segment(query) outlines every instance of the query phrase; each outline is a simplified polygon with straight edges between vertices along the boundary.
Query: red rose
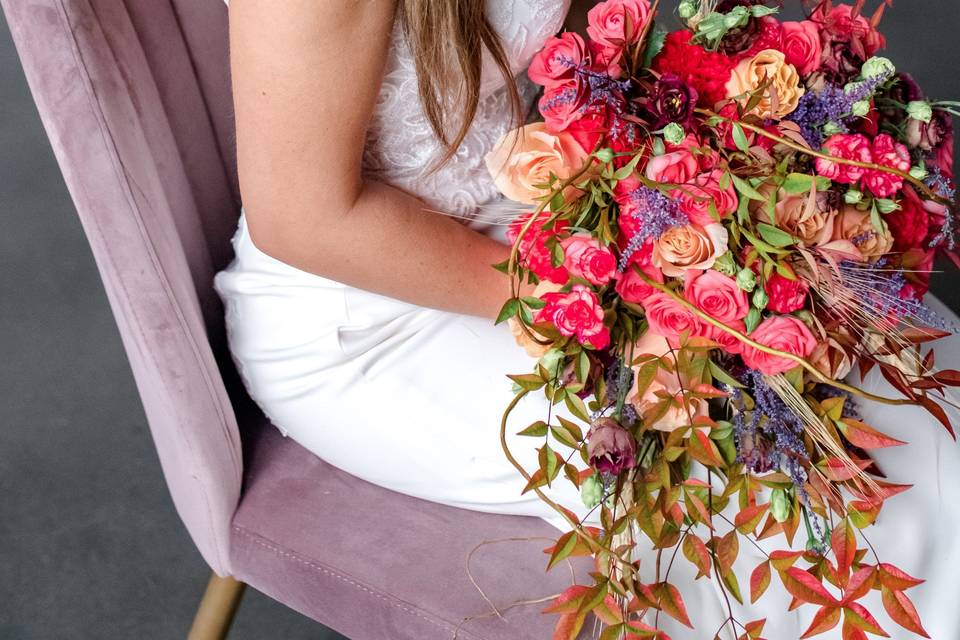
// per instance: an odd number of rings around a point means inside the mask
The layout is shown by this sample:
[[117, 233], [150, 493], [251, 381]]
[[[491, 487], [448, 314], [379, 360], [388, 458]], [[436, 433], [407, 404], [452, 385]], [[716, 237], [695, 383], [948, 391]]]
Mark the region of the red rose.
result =
[[903, 189], [904, 196], [900, 203], [901, 208], [888, 214], [884, 218], [893, 237], [893, 252], [904, 252], [913, 248], [924, 248], [925, 242], [928, 236], [931, 222], [929, 213], [924, 206], [924, 202], [917, 194], [911, 185]]
[[550, 38], [533, 59], [528, 69], [528, 77], [537, 84], [549, 87], [559, 83], [573, 79], [576, 74], [576, 68], [584, 61], [587, 49], [582, 37], [574, 32], [564, 32], [558, 37]]
[[547, 88], [539, 102], [539, 110], [549, 131], [554, 133], [563, 132], [583, 116], [589, 91], [579, 77], [574, 79], [562, 82]]
[[715, 270], [699, 271], [689, 270], [687, 274], [684, 287], [684, 297], [699, 309], [714, 319], [722, 323], [729, 325], [745, 318], [750, 308], [746, 293], [738, 286], [736, 280]]
[[[873, 141], [872, 150], [873, 162], [880, 165], [893, 168], [905, 172], [910, 169], [910, 155], [906, 146], [896, 142], [889, 134], [880, 134]], [[885, 171], [869, 170], [863, 176], [863, 184], [876, 196], [882, 198], [888, 198], [896, 194], [903, 186], [903, 178]]]
[[563, 336], [575, 336], [581, 344], [589, 345], [597, 349], [602, 349], [608, 346], [610, 341], [610, 334], [604, 323], [604, 311], [593, 291], [585, 285], [574, 284], [569, 293], [556, 292], [544, 294], [542, 298], [546, 304], [536, 315], [535, 322], [551, 322]]
[[[873, 158], [872, 149], [869, 139], [861, 134], [836, 134], [827, 139], [824, 145], [824, 152], [834, 157], [868, 163], [872, 162]], [[838, 183], [847, 184], [856, 184], [865, 175], [867, 170], [863, 168], [817, 158], [815, 163], [818, 174]]]
[[[773, 316], [763, 321], [750, 335], [753, 340], [765, 346], [787, 353], [806, 358], [810, 355], [818, 343], [805, 324], [796, 317], [788, 316]], [[767, 375], [775, 375], [789, 370], [797, 366], [792, 360], [764, 352], [749, 345], [744, 345], [742, 356], [746, 365]]]
[[804, 307], [809, 288], [807, 283], [799, 279], [791, 280], [782, 276], [778, 273], [774, 273], [767, 281], [765, 285], [765, 291], [769, 297], [768, 308], [775, 312], [785, 314], [798, 310]]
[[648, 242], [642, 249], [634, 254], [624, 272], [619, 275], [615, 289], [622, 299], [628, 302], [643, 305], [657, 290], [642, 279], [634, 267], [638, 268], [649, 278], [659, 283], [663, 283], [665, 279], [662, 271], [651, 263], [650, 258], [652, 251], [652, 243]]

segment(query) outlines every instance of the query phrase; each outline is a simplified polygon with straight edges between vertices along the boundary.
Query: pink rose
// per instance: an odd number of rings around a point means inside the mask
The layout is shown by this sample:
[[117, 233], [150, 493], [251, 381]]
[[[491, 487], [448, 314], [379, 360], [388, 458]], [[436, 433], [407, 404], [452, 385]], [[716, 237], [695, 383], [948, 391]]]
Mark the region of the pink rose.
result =
[[746, 293], [739, 287], [734, 279], [717, 271], [711, 270], [698, 272], [691, 270], [687, 272], [684, 287], [684, 296], [699, 309], [714, 319], [728, 325], [746, 317], [750, 307]]
[[821, 2], [811, 16], [813, 20], [820, 24], [827, 37], [834, 39], [840, 39], [849, 42], [853, 50], [863, 59], [871, 57], [886, 44], [884, 36], [877, 31], [866, 18], [858, 13], [854, 15], [853, 7], [845, 4], [833, 6], [827, 12], [827, 5]]
[[[874, 163], [906, 172], [910, 169], [910, 155], [906, 146], [896, 142], [889, 134], [880, 134], [873, 141], [872, 153]], [[904, 178], [885, 171], [868, 170], [863, 177], [863, 183], [876, 197], [887, 198], [893, 196], [903, 187]]]
[[794, 65], [801, 76], [806, 76], [818, 70], [821, 66], [822, 48], [820, 32], [816, 23], [809, 20], [794, 22], [783, 22], [782, 27], [782, 49], [785, 54], [788, 63]]
[[[581, 168], [588, 155], [574, 138], [564, 133], [551, 134], [542, 123], [533, 123], [504, 134], [493, 149], [485, 157], [486, 166], [497, 187], [508, 199], [527, 204], [537, 204], [537, 199], [548, 194], [549, 190], [539, 186], [548, 183], [551, 174], [562, 180], [569, 177]], [[572, 199], [579, 195], [579, 191], [572, 187], [564, 195]]]
[[809, 287], [807, 283], [799, 279], [791, 280], [782, 276], [778, 273], [773, 273], [765, 284], [765, 291], [769, 297], [768, 308], [772, 311], [784, 314], [790, 313], [804, 307]]
[[[720, 328], [710, 325], [705, 325], [706, 332], [705, 336], [720, 345], [721, 349], [726, 353], [731, 354], [741, 354], [745, 344], [738, 338]], [[746, 334], [746, 329], [745, 324], [742, 320], [731, 323], [726, 323], [729, 328], [734, 329], [742, 334]]]
[[551, 37], [533, 59], [528, 69], [528, 77], [537, 84], [549, 87], [574, 78], [576, 67], [581, 64], [586, 56], [587, 49], [582, 37], [574, 32], [564, 32], [558, 37]]
[[[872, 149], [869, 139], [861, 134], [836, 134], [827, 139], [824, 145], [824, 152], [834, 157], [868, 163], [873, 161]], [[856, 184], [866, 174], [866, 169], [859, 167], [816, 158], [816, 169], [818, 174], [838, 183], [847, 184]]]
[[[750, 335], [753, 340], [765, 346], [787, 353], [805, 358], [810, 355], [818, 343], [805, 324], [796, 317], [788, 316], [773, 316], [763, 321]], [[767, 375], [775, 375], [789, 370], [798, 365], [791, 360], [763, 352], [749, 345], [744, 345], [742, 356], [746, 365]]]
[[615, 289], [622, 299], [628, 302], [643, 305], [657, 290], [642, 279], [634, 267], [638, 268], [651, 279], [659, 283], [664, 283], [665, 279], [661, 270], [650, 263], [649, 258], [650, 251], [648, 248], [646, 259], [636, 259], [637, 254], [632, 258], [625, 271], [618, 278]]
[[[542, 228], [552, 214], [544, 210], [523, 236], [519, 248], [519, 254], [522, 264], [528, 268], [540, 278], [558, 284], [565, 284], [569, 278], [569, 273], [563, 265], [557, 267], [552, 264], [552, 253], [547, 244], [547, 240], [557, 235], [561, 230], [556, 223], [546, 229]], [[530, 213], [519, 216], [511, 223], [507, 231], [507, 239], [512, 244], [516, 243], [521, 231], [530, 217]]]
[[551, 322], [563, 336], [575, 336], [580, 343], [598, 349], [602, 349], [608, 346], [610, 341], [610, 334], [604, 323], [604, 311], [594, 292], [588, 286], [574, 284], [569, 293], [558, 292], [543, 294], [542, 299], [547, 303], [536, 315], [535, 322]]
[[646, 167], [645, 174], [647, 178], [658, 183], [681, 184], [686, 183], [699, 173], [700, 167], [697, 159], [689, 150], [682, 149], [651, 158]]
[[624, 47], [636, 42], [650, 16], [650, 4], [648, 0], [607, 0], [593, 7], [588, 13], [588, 23], [587, 32], [590, 38], [608, 51], [621, 51]]
[[687, 214], [690, 221], [701, 226], [705, 226], [719, 221], [711, 215], [711, 204], [713, 204], [716, 213], [720, 219], [725, 218], [737, 210], [739, 201], [732, 179], [725, 190], [720, 187], [720, 181], [725, 172], [720, 169], [715, 169], [709, 172], [700, 174], [681, 188], [674, 191], [672, 195], [678, 199], [680, 210]]
[[698, 317], [666, 293], [656, 291], [645, 301], [644, 308], [649, 326], [649, 331], [670, 340], [676, 340], [682, 333], [687, 332], [691, 335], [700, 336], [706, 333]]
[[[544, 119], [544, 123], [548, 131], [557, 133], [564, 132], [584, 116], [584, 108], [589, 92], [581, 80], [579, 78], [561, 82], [546, 88], [544, 93], [539, 102], [539, 110]], [[575, 138], [578, 143], [584, 148], [579, 139]]]
[[601, 286], [606, 284], [614, 277], [616, 269], [616, 258], [609, 249], [601, 245], [599, 241], [588, 234], [576, 234], [560, 242], [565, 254], [564, 265], [571, 275], [585, 279], [594, 285]]

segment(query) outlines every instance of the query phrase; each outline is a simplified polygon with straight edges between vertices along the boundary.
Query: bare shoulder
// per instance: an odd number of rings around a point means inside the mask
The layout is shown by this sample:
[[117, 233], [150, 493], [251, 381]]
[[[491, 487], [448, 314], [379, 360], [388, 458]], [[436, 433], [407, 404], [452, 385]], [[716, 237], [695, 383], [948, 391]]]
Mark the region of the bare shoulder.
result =
[[273, 208], [306, 206], [288, 201], [293, 193], [309, 199], [312, 190], [325, 189], [327, 199], [350, 196], [337, 190], [349, 189], [353, 179], [358, 179], [364, 136], [379, 90], [394, 17], [396, 0], [231, 0], [229, 9], [231, 70], [237, 131], [238, 168], [244, 205], [270, 203]]

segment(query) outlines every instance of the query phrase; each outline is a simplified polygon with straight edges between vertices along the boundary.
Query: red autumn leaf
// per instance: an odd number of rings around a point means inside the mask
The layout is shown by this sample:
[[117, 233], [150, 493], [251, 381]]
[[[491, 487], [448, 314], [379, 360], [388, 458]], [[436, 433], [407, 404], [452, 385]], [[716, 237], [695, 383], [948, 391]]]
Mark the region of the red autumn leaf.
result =
[[568, 613], [560, 616], [554, 631], [553, 640], [575, 640], [583, 626], [586, 618], [587, 613]]
[[866, 608], [858, 603], [850, 603], [844, 610], [844, 617], [845, 621], [868, 633], [885, 637], [890, 637], [879, 625], [879, 624]]
[[760, 635], [763, 631], [766, 622], [766, 618], [745, 623], [744, 627], [747, 633], [752, 640], [758, 640]]
[[735, 517], [734, 525], [742, 534], [753, 534], [758, 526], [760, 521], [769, 508], [769, 503], [764, 504], [754, 505], [741, 510]]
[[901, 330], [903, 338], [913, 343], [918, 344], [934, 341], [952, 334], [939, 329], [924, 327], [903, 327]]
[[830, 456], [817, 463], [817, 468], [821, 470], [826, 478], [834, 482], [842, 482], [858, 476], [863, 469], [870, 465], [870, 461], [861, 461], [853, 465], [847, 463], [834, 456]]
[[885, 584], [881, 588], [883, 605], [891, 619], [905, 629], [925, 638], [930, 638], [921, 623], [919, 616], [913, 603], [903, 592], [889, 589]]
[[809, 627], [801, 637], [801, 640], [826, 632], [836, 627], [840, 621], [840, 609], [835, 607], [827, 606], [822, 606], [815, 615]]
[[592, 589], [584, 585], [572, 585], [555, 598], [552, 604], [542, 610], [543, 613], [565, 613], [574, 612], [578, 610], [581, 598]]
[[711, 565], [711, 557], [709, 551], [704, 543], [699, 537], [691, 533], [684, 537], [683, 548], [684, 556], [698, 568], [698, 573], [695, 579], [702, 577], [709, 577]]
[[932, 399], [929, 397], [925, 396], [919, 399], [920, 404], [932, 415], [940, 421], [954, 440], [956, 440], [956, 434], [946, 413], [943, 408]]
[[613, 595], [609, 594], [604, 597], [602, 602], [592, 609], [593, 612], [600, 621], [609, 626], [620, 624], [623, 622], [623, 615], [619, 605]]
[[710, 516], [705, 505], [696, 495], [691, 492], [687, 492], [684, 499], [690, 519], [698, 520], [712, 528]]
[[837, 425], [844, 437], [854, 445], [863, 449], [871, 449], [884, 448], [905, 445], [906, 442], [889, 437], [866, 424], [860, 421], [848, 418], [845, 418]]
[[846, 603], [858, 600], [868, 593], [873, 587], [876, 581], [877, 571], [876, 567], [869, 566], [865, 566], [853, 573], [846, 586], [843, 602]]
[[725, 465], [720, 455], [718, 448], [708, 435], [701, 430], [697, 429], [690, 438], [687, 449], [690, 454], [694, 459], [708, 467], [724, 467]]
[[819, 580], [807, 571], [792, 566], [781, 573], [781, 578], [787, 591], [796, 598], [804, 602], [824, 606], [839, 606], [839, 601], [829, 593]]
[[660, 609], [672, 617], [688, 627], [693, 628], [688, 616], [684, 602], [678, 589], [665, 581], [654, 586], [654, 591], [658, 597]]
[[867, 635], [862, 631], [848, 621], [844, 621], [842, 629], [842, 640], [868, 640]]
[[831, 537], [831, 545], [836, 557], [838, 578], [840, 585], [845, 586], [849, 571], [855, 557], [857, 549], [853, 528], [848, 521], [844, 520], [841, 526], [836, 527], [833, 531]]
[[637, 620], [626, 621], [626, 624], [624, 640], [646, 640], [652, 638], [659, 640], [669, 640], [669, 636], [646, 624]]
[[882, 563], [877, 566], [879, 573], [879, 577], [882, 584], [888, 588], [895, 591], [903, 591], [923, 583], [925, 581], [913, 577], [891, 564], [887, 563]]
[[769, 586], [771, 579], [770, 561], [764, 561], [757, 566], [753, 571], [750, 579], [751, 603], [755, 603], [759, 599]]
[[792, 566], [803, 554], [802, 552], [784, 551], [772, 551], [770, 555], [770, 560], [774, 568], [779, 571], [783, 571]]
[[942, 384], [949, 386], [960, 386], [960, 371], [954, 370], [942, 370], [933, 374], [932, 377]]

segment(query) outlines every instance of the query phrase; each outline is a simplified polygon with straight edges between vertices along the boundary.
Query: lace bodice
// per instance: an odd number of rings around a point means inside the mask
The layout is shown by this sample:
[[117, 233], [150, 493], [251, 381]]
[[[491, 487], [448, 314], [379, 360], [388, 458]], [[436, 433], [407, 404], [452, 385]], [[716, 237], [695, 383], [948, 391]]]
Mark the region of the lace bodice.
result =
[[[496, 199], [499, 195], [485, 167], [484, 157], [509, 127], [511, 118], [509, 96], [500, 72], [486, 54], [484, 58], [480, 104], [468, 134], [452, 160], [434, 174], [426, 175], [426, 170], [440, 151], [440, 146], [420, 106], [415, 66], [398, 20], [394, 27], [391, 46], [377, 105], [368, 131], [363, 163], [366, 174], [416, 195], [433, 208], [467, 217], [480, 205]], [[536, 88], [527, 78], [524, 72], [532, 57], [548, 38], [561, 28], [571, 0], [488, 0], [486, 7], [488, 19], [500, 35], [508, 59], [517, 77], [521, 97], [527, 106], [536, 93]]]

